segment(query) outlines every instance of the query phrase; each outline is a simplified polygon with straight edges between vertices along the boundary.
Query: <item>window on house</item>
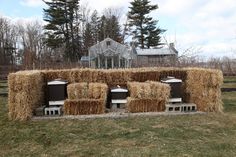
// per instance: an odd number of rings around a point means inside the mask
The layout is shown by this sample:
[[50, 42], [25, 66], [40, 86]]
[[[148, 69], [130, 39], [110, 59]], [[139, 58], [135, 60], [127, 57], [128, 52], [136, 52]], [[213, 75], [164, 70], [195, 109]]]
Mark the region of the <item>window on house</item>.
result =
[[111, 42], [110, 41], [106, 41], [106, 45], [109, 46], [111, 45]]

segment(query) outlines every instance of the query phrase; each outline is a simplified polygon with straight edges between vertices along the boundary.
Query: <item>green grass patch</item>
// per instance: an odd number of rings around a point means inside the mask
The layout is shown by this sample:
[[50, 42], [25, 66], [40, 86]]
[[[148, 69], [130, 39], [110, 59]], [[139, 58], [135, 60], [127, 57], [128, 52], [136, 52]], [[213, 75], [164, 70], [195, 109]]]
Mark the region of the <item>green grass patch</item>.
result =
[[0, 93], [7, 93], [8, 91], [8, 86], [7, 88], [8, 84], [7, 86], [7, 81], [0, 81]]
[[223, 92], [222, 95], [222, 99], [224, 103], [224, 111], [227, 112], [228, 112], [236, 114], [236, 92]]
[[236, 76], [224, 76], [224, 83], [228, 83], [235, 82], [236, 84]]
[[224, 83], [222, 87], [223, 88], [236, 88], [236, 83]]
[[221, 156], [225, 157], [232, 156], [236, 156], [236, 92], [224, 92], [222, 96], [224, 104], [224, 114], [217, 114], [211, 113], [204, 115], [167, 116], [129, 118], [112, 120], [107, 119], [87, 120], [52, 120], [38, 121], [16, 122], [8, 120], [7, 98], [0, 96], [0, 156], [110, 156], [183, 156]]

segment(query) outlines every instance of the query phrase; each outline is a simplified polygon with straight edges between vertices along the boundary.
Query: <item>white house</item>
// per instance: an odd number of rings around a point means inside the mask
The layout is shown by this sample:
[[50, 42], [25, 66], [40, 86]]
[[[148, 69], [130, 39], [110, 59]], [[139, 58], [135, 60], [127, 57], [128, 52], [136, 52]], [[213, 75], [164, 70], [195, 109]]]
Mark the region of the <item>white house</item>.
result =
[[119, 43], [109, 38], [104, 39], [104, 40], [89, 48], [89, 59], [90, 57], [89, 63], [89, 67], [94, 68], [101, 68], [105, 69], [114, 68], [127, 68], [131, 67], [132, 59], [132, 54], [130, 49], [126, 46]]

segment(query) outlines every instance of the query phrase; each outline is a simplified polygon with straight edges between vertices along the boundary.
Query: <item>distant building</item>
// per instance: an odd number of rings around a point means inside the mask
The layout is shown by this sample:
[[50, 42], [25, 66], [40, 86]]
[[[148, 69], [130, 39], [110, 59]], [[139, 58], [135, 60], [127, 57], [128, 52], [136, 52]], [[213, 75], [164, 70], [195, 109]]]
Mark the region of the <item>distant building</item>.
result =
[[113, 68], [127, 68], [131, 67], [132, 58], [131, 51], [128, 47], [117, 42], [109, 38], [104, 39], [104, 40], [89, 48], [89, 59], [88, 57], [89, 63], [89, 67], [94, 68], [99, 68], [108, 69]]
[[109, 38], [104, 39], [104, 40], [89, 48], [89, 56], [83, 56], [81, 59], [82, 66], [87, 67], [95, 68], [104, 69], [123, 68], [138, 67], [162, 66], [175, 65], [176, 61], [178, 57], [178, 52], [175, 48], [173, 43], [167, 46], [162, 48], [152, 49], [137, 49], [126, 46], [119, 43]]
[[178, 56], [178, 52], [175, 48], [173, 43], [172, 43], [166, 47], [162, 48], [154, 49], [137, 49], [135, 50], [136, 58], [136, 63], [138, 67], [147, 66], [161, 66], [170, 65], [174, 65], [176, 61]]

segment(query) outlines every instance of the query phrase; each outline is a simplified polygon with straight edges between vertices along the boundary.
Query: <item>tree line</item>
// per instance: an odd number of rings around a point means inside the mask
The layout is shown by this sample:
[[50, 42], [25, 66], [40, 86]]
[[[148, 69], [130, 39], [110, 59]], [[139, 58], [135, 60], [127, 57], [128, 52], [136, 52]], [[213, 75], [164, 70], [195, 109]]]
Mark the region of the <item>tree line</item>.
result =
[[[98, 13], [96, 10], [92, 10], [86, 6], [81, 6], [79, 0], [44, 0], [47, 7], [43, 9], [43, 18], [44, 22], [34, 21], [27, 23], [14, 22], [9, 19], [4, 17], [0, 17], [0, 64], [22, 64], [27, 68], [38, 66], [45, 64], [49, 64], [53, 62], [77, 62], [83, 55], [87, 55], [89, 47], [109, 37], [118, 42], [131, 45], [142, 48], [156, 48], [162, 45], [160, 35], [166, 30], [160, 29], [157, 25], [158, 21], [150, 17], [150, 13], [159, 7], [156, 5], [151, 5], [149, 0], [134, 0], [130, 5], [127, 15], [127, 22], [122, 26], [120, 18], [122, 13], [119, 9], [113, 8], [105, 9], [102, 13]], [[127, 36], [131, 36], [134, 40], [126, 42], [125, 40]]]

